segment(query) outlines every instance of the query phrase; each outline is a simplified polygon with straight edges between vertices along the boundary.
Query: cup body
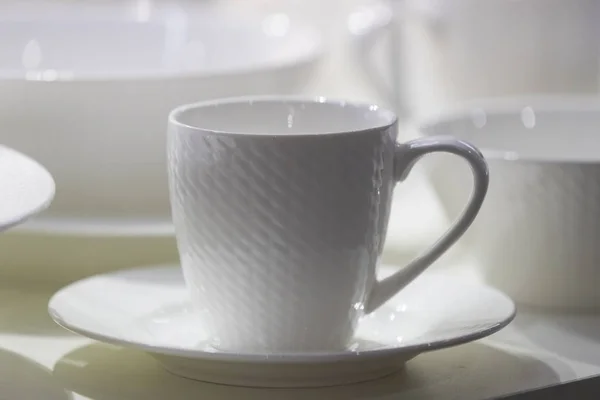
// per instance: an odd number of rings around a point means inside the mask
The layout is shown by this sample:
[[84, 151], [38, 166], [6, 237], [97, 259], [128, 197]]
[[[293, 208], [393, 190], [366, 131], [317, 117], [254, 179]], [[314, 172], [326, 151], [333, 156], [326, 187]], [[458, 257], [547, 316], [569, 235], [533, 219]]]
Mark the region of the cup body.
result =
[[[486, 200], [476, 221], [465, 236], [468, 251], [475, 256], [479, 268], [487, 281], [505, 292], [519, 303], [536, 306], [558, 308], [600, 308], [600, 294], [597, 289], [598, 266], [600, 262], [600, 201], [600, 163], [597, 130], [600, 125], [600, 103], [595, 100], [576, 99], [532, 100], [483, 102], [476, 109], [464, 110], [425, 124], [421, 131], [427, 135], [437, 136], [443, 133], [470, 141], [481, 148], [487, 160], [492, 178]], [[443, 156], [426, 163], [437, 192], [450, 218], [454, 217], [462, 208], [470, 182], [464, 178], [467, 167], [455, 160]]]
[[227, 100], [181, 107], [171, 114], [168, 136], [168, 162], [172, 210], [181, 262], [192, 301], [215, 340], [214, 346], [226, 351], [272, 352], [327, 351], [344, 348], [351, 340], [367, 294], [373, 282], [385, 237], [391, 202], [396, 121], [394, 113], [371, 106], [329, 101], [282, 98], [256, 98]]

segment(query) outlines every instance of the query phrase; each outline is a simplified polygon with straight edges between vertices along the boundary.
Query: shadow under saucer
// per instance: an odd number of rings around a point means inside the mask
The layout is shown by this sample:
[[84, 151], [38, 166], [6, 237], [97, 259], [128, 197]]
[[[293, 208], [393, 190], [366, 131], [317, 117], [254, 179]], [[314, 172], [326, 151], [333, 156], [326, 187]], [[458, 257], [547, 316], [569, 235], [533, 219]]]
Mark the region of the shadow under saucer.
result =
[[55, 378], [50, 370], [29, 359], [4, 349], [0, 349], [0, 396], [2, 399], [29, 400], [69, 400], [73, 399], [72, 394], [66, 390], [60, 385], [59, 380]]
[[[235, 387], [195, 381], [171, 375], [160, 367], [150, 356], [141, 352], [104, 344], [93, 344], [76, 350], [66, 355], [55, 364], [54, 377], [69, 390], [96, 400], [162, 400], [168, 398], [205, 398], [215, 400], [242, 399], [253, 400], [312, 400], [316, 399], [347, 400], [382, 399], [397, 394], [413, 399], [447, 398], [448, 393], [460, 394], [461, 399], [494, 397], [509, 392], [517, 392], [532, 386], [541, 387], [557, 383], [559, 379], [557, 372], [550, 366], [529, 356], [511, 353], [478, 343], [465, 345], [424, 354], [407, 364], [406, 368], [388, 377], [373, 381], [345, 386], [299, 389], [270, 389]], [[561, 374], [564, 378], [566, 368], [561, 367]]]

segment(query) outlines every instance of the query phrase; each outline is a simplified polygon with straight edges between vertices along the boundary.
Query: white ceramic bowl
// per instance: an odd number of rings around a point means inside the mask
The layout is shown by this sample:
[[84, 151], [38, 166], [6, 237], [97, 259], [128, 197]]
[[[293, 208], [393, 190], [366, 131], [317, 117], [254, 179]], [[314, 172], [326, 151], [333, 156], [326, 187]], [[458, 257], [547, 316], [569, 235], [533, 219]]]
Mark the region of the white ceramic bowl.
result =
[[[468, 248], [476, 257], [487, 281], [503, 290], [517, 301], [529, 305], [563, 308], [600, 308], [600, 291], [597, 286], [600, 275], [600, 100], [589, 98], [555, 98], [491, 101], [451, 112], [423, 124], [420, 130], [425, 135], [449, 135], [471, 142], [482, 150], [490, 166], [490, 186], [486, 200], [477, 219], [465, 237]], [[446, 157], [432, 157], [425, 162], [436, 189], [449, 216], [454, 218], [462, 208], [471, 183], [464, 178], [466, 165]]]
[[55, 200], [47, 215], [51, 218], [151, 218], [169, 220], [170, 214], [166, 178], [165, 137], [168, 112], [177, 105], [201, 100], [238, 95], [295, 93], [307, 82], [323, 51], [319, 34], [312, 28], [283, 14], [262, 16], [229, 12], [210, 8], [184, 9], [173, 6], [161, 9], [160, 18], [148, 11], [127, 17], [70, 13], [64, 17], [45, 18], [0, 15], [0, 123], [3, 128], [3, 143], [22, 150], [45, 165], [55, 178], [58, 190]]

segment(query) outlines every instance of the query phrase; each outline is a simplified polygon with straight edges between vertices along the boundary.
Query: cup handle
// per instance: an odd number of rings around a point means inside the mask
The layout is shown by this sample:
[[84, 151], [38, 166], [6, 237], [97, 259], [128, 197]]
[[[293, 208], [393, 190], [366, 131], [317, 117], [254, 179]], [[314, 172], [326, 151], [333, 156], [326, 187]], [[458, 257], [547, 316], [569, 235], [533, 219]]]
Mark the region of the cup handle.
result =
[[365, 305], [365, 312], [369, 313], [375, 310], [395, 295], [418, 276], [452, 246], [466, 231], [473, 222], [483, 203], [489, 184], [489, 173], [487, 164], [481, 152], [467, 142], [451, 139], [437, 137], [429, 137], [410, 141], [406, 143], [395, 145], [394, 166], [394, 178], [396, 182], [401, 182], [407, 177], [415, 163], [423, 156], [430, 153], [449, 153], [464, 158], [469, 164], [473, 174], [474, 184], [470, 200], [460, 216], [436, 243], [432, 245], [427, 251], [412, 261], [402, 269], [386, 279], [375, 282], [367, 298]]
[[[405, 98], [406, 97], [401, 88], [402, 69], [400, 52], [399, 35], [398, 16], [389, 9], [390, 17], [389, 23], [385, 23], [361, 34], [357, 39], [354, 56], [360, 71], [374, 88], [386, 101], [390, 103], [400, 117], [405, 117], [408, 113]], [[376, 59], [372, 53], [376, 47], [376, 43], [380, 41], [385, 35], [389, 35], [389, 46], [386, 50], [386, 63], [390, 69], [390, 82], [380, 73]]]
[[[397, 115], [403, 119], [411, 118], [412, 107], [410, 103], [410, 95], [405, 87], [404, 78], [406, 67], [404, 59], [410, 56], [405, 48], [402, 37], [403, 26], [412, 18], [423, 22], [436, 37], [443, 38], [446, 19], [445, 10], [446, 0], [420, 0], [408, 2], [404, 0], [395, 0], [386, 5], [382, 5], [383, 10], [388, 16], [389, 20], [381, 24], [363, 32], [356, 38], [357, 42], [354, 49], [356, 64], [362, 74], [384, 100], [390, 103]], [[376, 44], [387, 34], [389, 39], [385, 63], [390, 67], [389, 78], [381, 74], [377, 61], [372, 54]]]

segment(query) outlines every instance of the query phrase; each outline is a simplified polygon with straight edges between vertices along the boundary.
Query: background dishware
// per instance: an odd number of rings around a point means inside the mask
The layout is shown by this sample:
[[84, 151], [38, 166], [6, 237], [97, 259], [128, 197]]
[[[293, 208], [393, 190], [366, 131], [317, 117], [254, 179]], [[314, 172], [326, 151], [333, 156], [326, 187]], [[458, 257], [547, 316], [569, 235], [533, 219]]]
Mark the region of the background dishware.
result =
[[[404, 363], [422, 353], [458, 345], [488, 336], [504, 327], [515, 317], [514, 303], [505, 295], [487, 286], [444, 274], [427, 272], [379, 310], [360, 321], [356, 338], [351, 349], [336, 351], [330, 350], [317, 353], [257, 354], [222, 352], [210, 347], [210, 334], [203, 325], [198, 324], [189, 304], [189, 299], [181, 269], [177, 266], [163, 267], [146, 267], [94, 276], [72, 284], [62, 289], [51, 298], [48, 308], [51, 316], [61, 326], [87, 337], [124, 347], [129, 347], [149, 353], [166, 369], [177, 375], [199, 380], [230, 385], [280, 387], [332, 386], [370, 380], [388, 375], [403, 368]], [[378, 272], [381, 278], [392, 275], [397, 268], [384, 267]]]
[[[5, 2], [0, 5], [0, 17], [14, 22], [41, 21], [41, 29], [48, 23], [84, 26], [89, 20], [98, 30], [96, 37], [98, 45], [113, 42], [99, 37], [109, 28], [101, 26], [108, 20], [109, 25], [147, 32], [171, 18], [175, 20], [183, 15], [182, 21], [204, 20], [207, 13], [234, 19], [266, 20], [266, 27], [280, 24], [294, 31], [320, 31], [317, 60], [311, 63], [310, 72], [296, 83], [289, 91], [314, 95], [323, 94], [355, 100], [384, 103], [360, 73], [348, 53], [348, 43], [356, 39], [345, 31], [346, 17], [361, 0], [330, 1], [325, 5], [312, 1], [214, 1], [209, 9], [204, 2], [176, 0], [145, 1], [129, 0], [110, 1], [96, 0], [75, 3], [53, 2], [31, 0], [26, 2]], [[49, 212], [5, 234], [0, 244], [0, 273], [3, 278], [25, 280], [33, 279], [64, 284], [92, 274], [139, 264], [175, 262], [178, 257], [169, 213], [158, 212], [161, 207], [148, 205], [135, 212], [124, 211], [117, 214], [107, 206], [96, 210], [85, 209], [59, 210], [55, 204]], [[442, 232], [436, 226], [446, 224], [428, 183], [416, 172], [397, 191], [391, 213], [389, 230], [383, 256], [386, 261], [404, 265]], [[29, 95], [35, 96], [40, 87], [51, 84], [58, 99], [70, 95], [71, 91], [61, 89], [68, 83], [63, 81], [41, 82], [29, 82]], [[70, 87], [79, 87], [78, 96], [94, 93], [105, 84], [102, 80], [93, 83], [77, 81], [69, 82]], [[74, 136], [46, 137], [55, 141], [63, 141], [72, 148], [85, 138], [73, 128], [69, 128]], [[75, 168], [68, 176], [76, 176], [88, 186], [92, 186], [83, 173], [88, 170]], [[53, 163], [62, 165], [63, 150], [52, 154], [39, 147], [46, 157], [55, 157]], [[144, 136], [138, 147], [158, 145], [150, 138]], [[77, 165], [74, 153], [66, 155], [65, 165]], [[27, 83], [14, 81], [7, 83], [15, 91]], [[86, 192], [77, 192], [75, 203], [86, 201]], [[64, 43], [78, 43], [74, 50], [85, 46], [71, 37]], [[126, 169], [137, 159], [133, 155], [122, 167]], [[430, 209], [422, 215], [418, 219], [414, 211]], [[102, 51], [113, 62], [110, 48]], [[271, 73], [276, 81], [284, 72]], [[18, 103], [26, 117], [26, 104]], [[92, 114], [88, 117], [93, 121], [97, 118]], [[12, 119], [15, 124], [20, 124], [20, 120]], [[20, 143], [28, 139], [16, 138]], [[146, 36], [139, 34], [141, 42]], [[108, 88], [114, 86], [109, 79]], [[202, 81], [213, 79], [205, 76]], [[35, 247], [37, 251], [26, 251]], [[157, 137], [163, 137], [163, 131]]]
[[285, 15], [240, 14], [210, 7], [184, 9], [173, 4], [159, 13], [150, 12], [141, 23], [137, 15], [74, 13], [61, 17], [46, 18], [42, 15], [4, 14], [0, 17], [0, 33], [4, 43], [0, 57], [0, 121], [3, 127], [5, 143], [26, 152], [47, 166], [61, 188], [47, 216], [49, 220], [68, 218], [88, 219], [90, 226], [105, 218], [143, 219], [151, 218], [169, 220], [169, 209], [164, 144], [164, 121], [170, 109], [182, 103], [231, 95], [293, 92], [308, 80], [323, 51], [322, 41], [318, 32], [309, 25]]
[[23, 222], [32, 216], [44, 210], [50, 205], [55, 193], [55, 183], [48, 171], [36, 161], [27, 156], [8, 147], [0, 145], [0, 232]]
[[346, 28], [351, 38], [347, 46], [350, 58], [362, 75], [374, 88], [379, 96], [377, 100], [393, 108], [401, 119], [410, 117], [408, 100], [403, 89], [404, 69], [404, 53], [401, 41], [402, 13], [395, 10], [388, 1], [380, 1], [375, 0], [358, 3], [346, 17]]
[[[355, 60], [367, 70], [367, 76], [372, 77], [377, 87], [382, 88], [382, 79], [388, 77], [388, 89], [383, 88], [383, 95], [387, 97], [395, 97], [408, 115], [419, 118], [464, 101], [482, 98], [540, 94], [585, 93], [597, 93], [599, 88], [600, 28], [597, 23], [600, 13], [600, 3], [594, 0], [537, 0], [517, 1], [495, 0], [393, 0], [384, 2], [373, 2], [372, 7], [364, 7], [349, 22], [349, 28], [358, 39], [355, 43]], [[387, 53], [373, 50], [378, 40], [390, 40], [389, 35], [395, 42], [395, 48], [388, 48]]]
[[[245, 97], [192, 104], [175, 109], [169, 117], [168, 150], [169, 178], [174, 225], [182, 265], [193, 303], [202, 312], [202, 322], [213, 335], [215, 347], [222, 350], [264, 353], [318, 351], [344, 348], [352, 337], [358, 317], [375, 310], [420, 274], [458, 240], [474, 219], [484, 199], [488, 183], [487, 167], [481, 155], [470, 144], [450, 139], [421, 139], [397, 145], [396, 115], [375, 105], [329, 100], [323, 98]], [[471, 165], [475, 185], [462, 215], [432, 247], [396, 274], [381, 283], [373, 279], [386, 235], [393, 186], [408, 175], [414, 163], [423, 156], [434, 152], [445, 152], [461, 157]]]
[[[476, 259], [485, 279], [520, 302], [531, 305], [561, 308], [600, 308], [600, 293], [597, 287], [598, 266], [600, 262], [600, 143], [597, 136], [600, 125], [600, 101], [595, 98], [543, 98], [491, 100], [455, 110], [435, 119], [422, 123], [421, 132], [427, 136], [449, 135], [473, 142], [482, 150], [490, 167], [491, 182], [488, 196], [479, 216], [465, 237], [465, 247]], [[464, 177], [467, 166], [443, 156], [437, 156], [424, 162], [448, 214], [452, 218], [459, 212], [465, 199], [464, 192], [472, 185]]]

